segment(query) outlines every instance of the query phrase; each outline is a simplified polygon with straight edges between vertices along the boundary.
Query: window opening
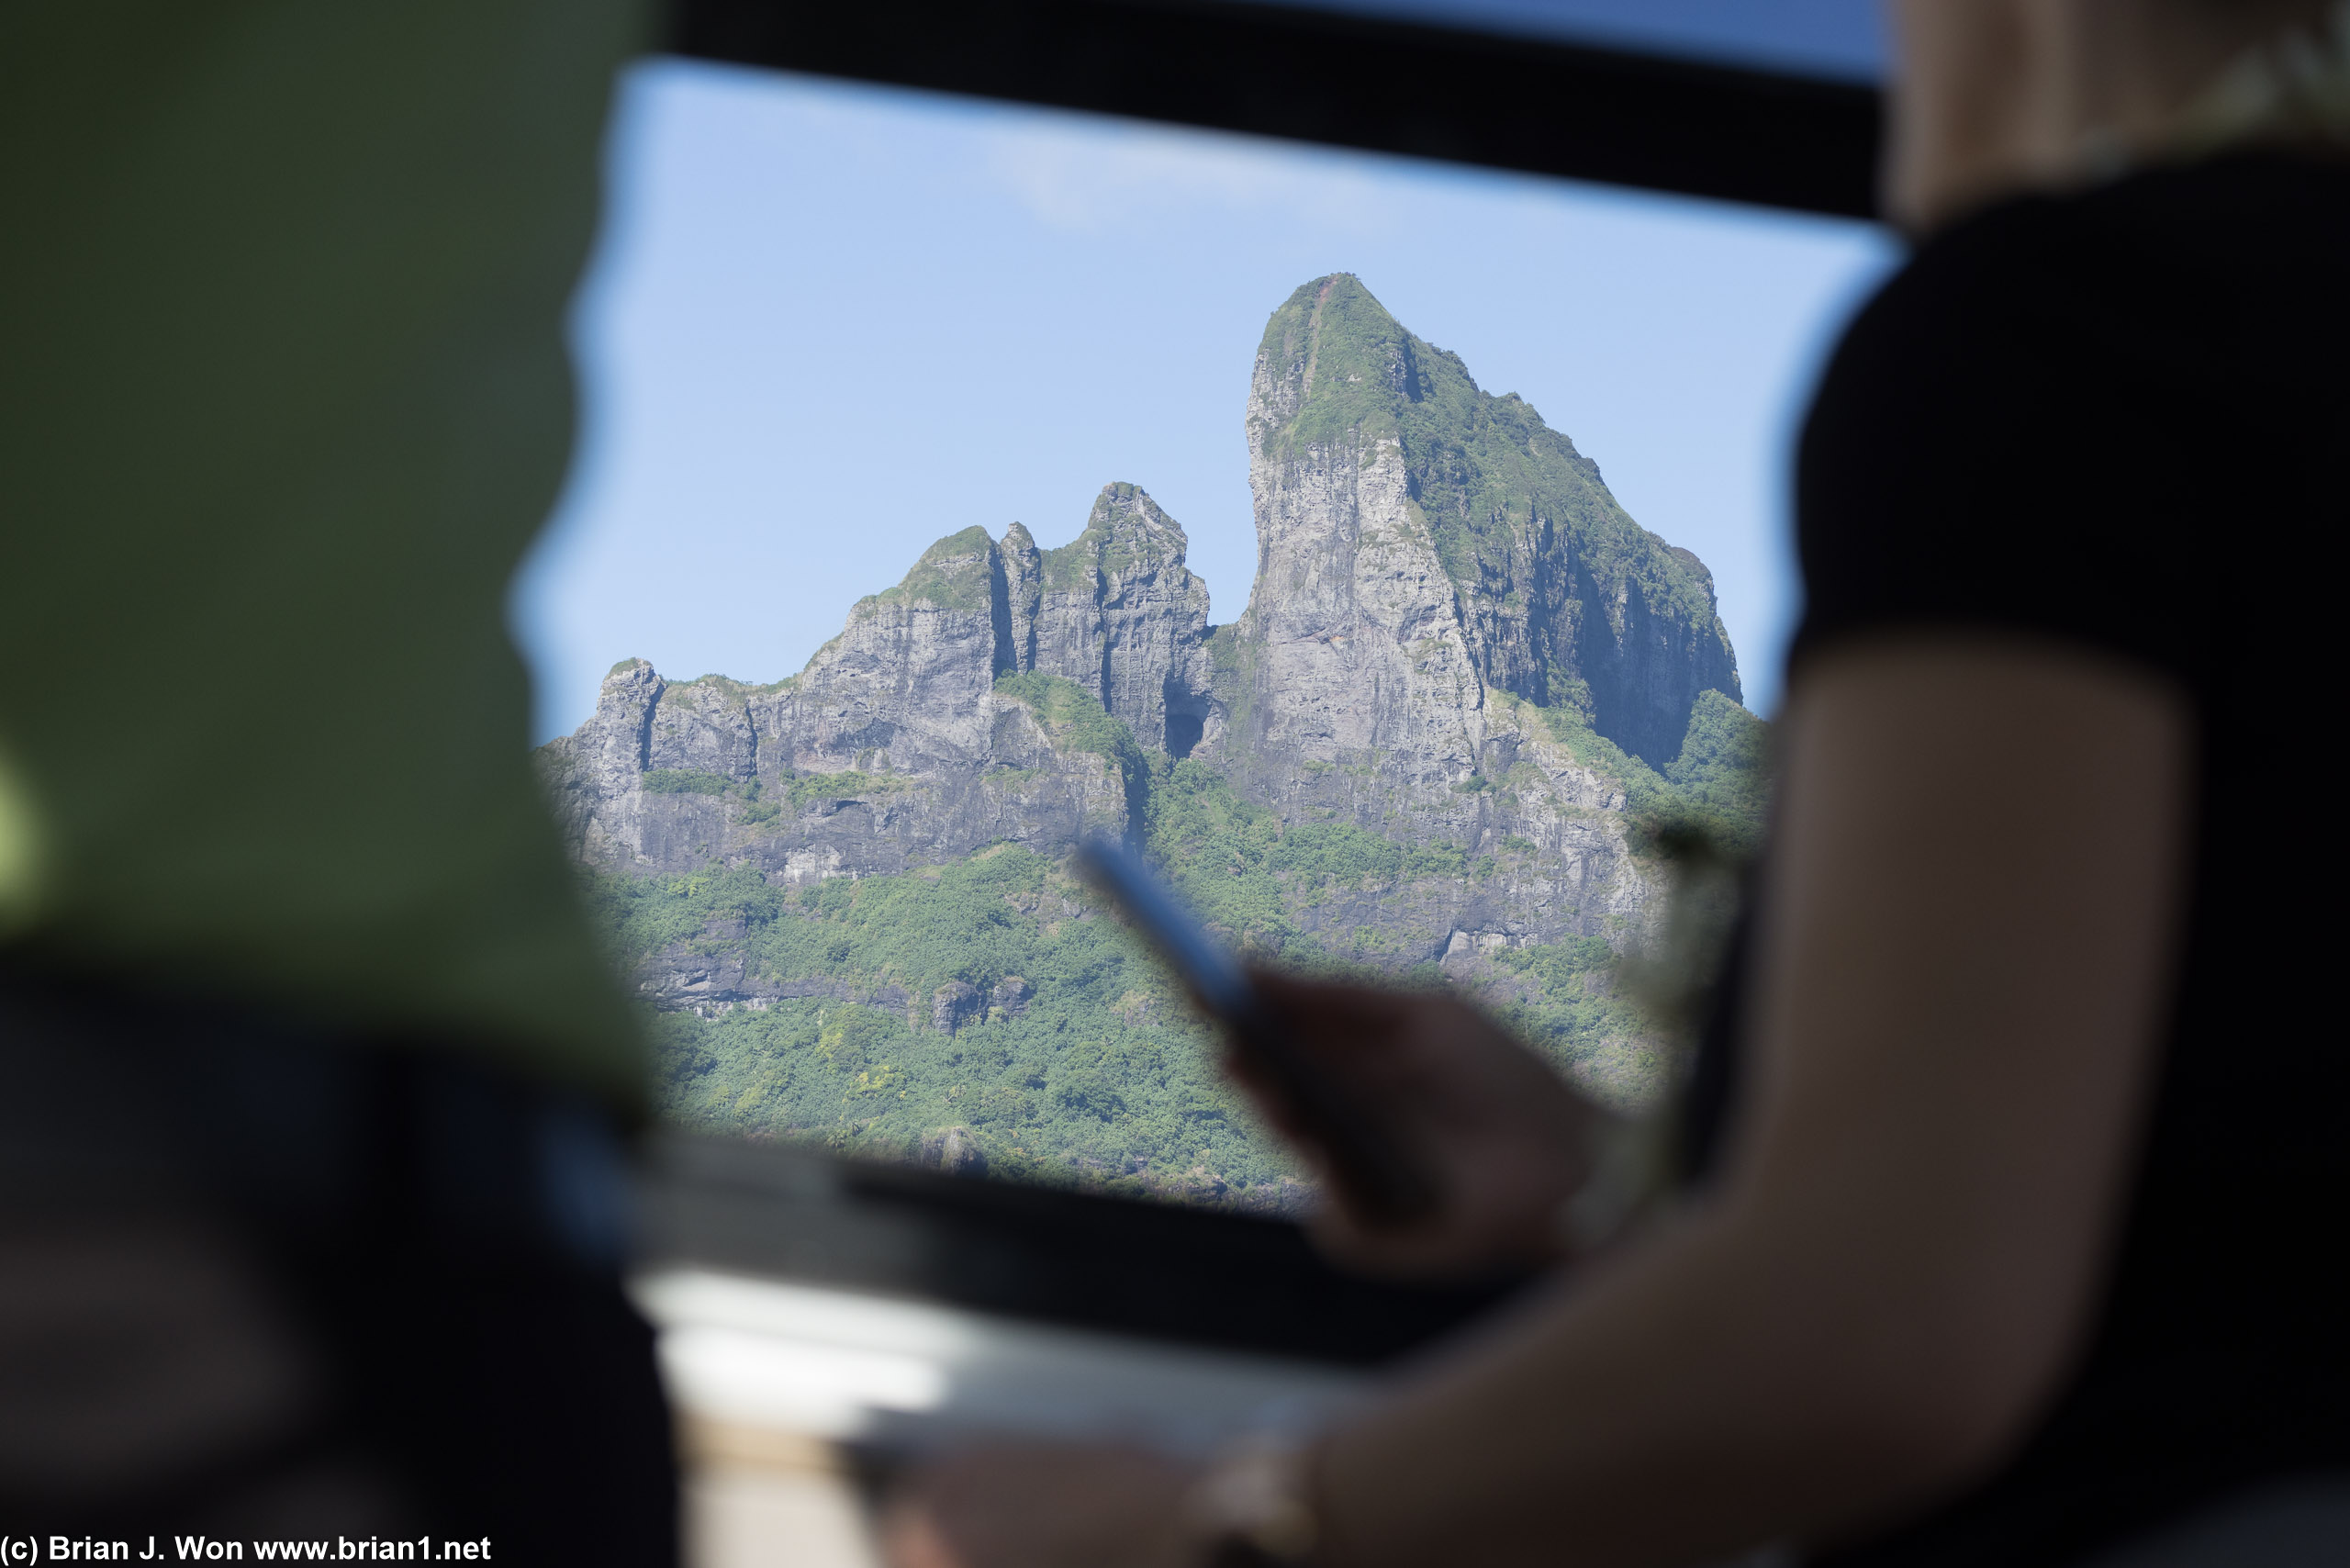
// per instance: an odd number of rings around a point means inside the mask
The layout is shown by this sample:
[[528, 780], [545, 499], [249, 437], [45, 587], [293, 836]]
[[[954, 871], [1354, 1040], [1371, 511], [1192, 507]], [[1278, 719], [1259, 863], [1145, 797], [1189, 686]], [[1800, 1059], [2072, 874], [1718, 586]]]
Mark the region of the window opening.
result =
[[990, 1176], [1276, 1213], [1298, 1207], [1305, 1173], [1218, 1081], [1206, 1032], [1065, 865], [1083, 832], [1132, 833], [1225, 935], [1301, 966], [1356, 966], [1482, 995], [1582, 1081], [1627, 1103], [1661, 1089], [1663, 1044], [1628, 996], [1622, 964], [1660, 929], [1663, 882], [1648, 824], [1676, 814], [1737, 843], [1759, 823], [1758, 739], [1794, 610], [1781, 531], [1782, 456], [1815, 356], [1892, 252], [1869, 226], [766, 73], [657, 61], [632, 72], [614, 126], [607, 230], [575, 318], [588, 409], [568, 499], [517, 597], [517, 630], [540, 679], [539, 757], [600, 920], [649, 1014], [664, 1113], [687, 1126]]

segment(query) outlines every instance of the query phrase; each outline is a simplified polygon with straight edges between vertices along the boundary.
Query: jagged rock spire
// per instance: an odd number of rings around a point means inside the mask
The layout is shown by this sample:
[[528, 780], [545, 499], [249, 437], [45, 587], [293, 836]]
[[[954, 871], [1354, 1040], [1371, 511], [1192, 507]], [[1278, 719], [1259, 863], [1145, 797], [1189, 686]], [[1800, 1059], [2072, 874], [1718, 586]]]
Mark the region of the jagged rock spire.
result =
[[945, 658], [955, 667], [907, 671], [907, 680], [973, 692], [1000, 674], [1035, 670], [1079, 683], [1149, 747], [1168, 746], [1172, 711], [1177, 751], [1198, 738], [1207, 709], [1207, 670], [1202, 652], [1210, 604], [1205, 585], [1185, 564], [1188, 541], [1181, 527], [1136, 485], [1119, 482], [1103, 487], [1079, 537], [1053, 550], [1039, 550], [1024, 525], [1012, 522], [1000, 543], [977, 525], [934, 543], [898, 586], [858, 602], [844, 633], [812, 658], [801, 680], [821, 685], [844, 660], [861, 668], [914, 657]]
[[[1070, 543], [1038, 554], [1022, 529], [1017, 544], [1027, 548], [1015, 563], [1015, 542], [1006, 535], [1006, 566], [1018, 667], [1061, 676], [1084, 687], [1147, 745], [1167, 747], [1170, 704], [1179, 715], [1205, 712], [1206, 671], [1201, 654], [1210, 606], [1206, 586], [1185, 564], [1188, 543], [1184, 531], [1136, 485], [1113, 482], [1099, 493], [1083, 531]], [[1034, 577], [1024, 577], [1031, 556], [1037, 562]], [[1016, 563], [1024, 577], [1012, 578]]]
[[1036, 650], [1035, 622], [1040, 599], [1042, 555], [1025, 525], [1016, 521], [1009, 525], [1000, 547], [1006, 592], [1005, 639], [997, 657], [1000, 672], [1035, 668]]
[[1601, 733], [1661, 767], [1676, 756], [1695, 698], [1707, 689], [1740, 696], [1736, 662], [1702, 562], [1636, 525], [1607, 490], [1595, 465], [1516, 394], [1496, 397], [1481, 390], [1460, 358], [1406, 331], [1355, 276], [1339, 273], [1304, 285], [1272, 314], [1260, 344], [1247, 416], [1260, 549], [1272, 595], [1260, 620], [1270, 633], [1299, 571], [1326, 577], [1340, 554], [1353, 563], [1361, 591], [1393, 600], [1402, 588], [1360, 576], [1417, 572], [1423, 548], [1438, 569], [1382, 614], [1415, 640], [1457, 630], [1478, 680], [1541, 705], [1574, 707]]

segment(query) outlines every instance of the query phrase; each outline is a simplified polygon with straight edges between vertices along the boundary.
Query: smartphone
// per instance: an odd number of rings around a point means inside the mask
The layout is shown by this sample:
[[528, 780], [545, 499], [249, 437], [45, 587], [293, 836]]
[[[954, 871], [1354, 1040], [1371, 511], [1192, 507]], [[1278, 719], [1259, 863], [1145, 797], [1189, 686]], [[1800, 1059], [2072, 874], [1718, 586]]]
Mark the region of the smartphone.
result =
[[1402, 1225], [1424, 1216], [1436, 1206], [1437, 1185], [1350, 1092], [1310, 1061], [1266, 1008], [1245, 967], [1231, 951], [1216, 942], [1137, 855], [1114, 840], [1095, 838], [1078, 850], [1079, 868], [1096, 888], [1112, 900], [1245, 1057], [1267, 1078], [1292, 1110], [1304, 1131], [1320, 1146], [1353, 1209], [1374, 1225]]

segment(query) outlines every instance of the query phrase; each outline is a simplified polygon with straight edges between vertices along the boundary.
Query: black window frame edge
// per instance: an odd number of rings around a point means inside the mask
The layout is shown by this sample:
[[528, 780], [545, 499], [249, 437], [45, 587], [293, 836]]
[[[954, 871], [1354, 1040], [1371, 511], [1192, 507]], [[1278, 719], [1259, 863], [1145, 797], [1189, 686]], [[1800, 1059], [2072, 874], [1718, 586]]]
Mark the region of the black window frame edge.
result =
[[637, 1268], [704, 1270], [960, 1307], [999, 1316], [1207, 1348], [1371, 1367], [1404, 1355], [1490, 1309], [1530, 1282], [1516, 1273], [1468, 1282], [1417, 1284], [1349, 1275], [1322, 1260], [1299, 1225], [1285, 1219], [957, 1174], [777, 1144], [662, 1129], [647, 1139], [640, 1193]]
[[[1882, 95], [1863, 84], [1247, 0], [877, 0], [818, 6], [804, 0], [672, 0], [666, 49], [690, 58], [1005, 100], [1859, 219], [1874, 218]], [[1231, 1350], [1371, 1366], [1410, 1352], [1490, 1309], [1526, 1281], [1424, 1288], [1349, 1276], [1323, 1261], [1293, 1222], [951, 1174], [667, 1130], [648, 1140], [640, 1264], [701, 1267], [937, 1303], [1010, 1317]]]
[[672, 0], [667, 49], [688, 57], [1033, 104], [1855, 218], [1874, 218], [1883, 95], [1863, 84], [1254, 0]]

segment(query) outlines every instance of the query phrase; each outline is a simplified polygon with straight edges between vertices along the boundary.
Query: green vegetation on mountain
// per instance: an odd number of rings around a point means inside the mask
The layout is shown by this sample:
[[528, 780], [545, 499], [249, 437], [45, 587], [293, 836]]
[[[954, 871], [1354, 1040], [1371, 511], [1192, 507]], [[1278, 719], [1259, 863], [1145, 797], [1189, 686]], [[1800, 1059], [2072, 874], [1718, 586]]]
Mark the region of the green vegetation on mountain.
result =
[[733, 781], [723, 775], [703, 771], [664, 768], [648, 770], [642, 777], [642, 788], [649, 792], [658, 794], [682, 794], [686, 793], [722, 796], [728, 793]]
[[[996, 1174], [1213, 1192], [1221, 1186], [1274, 1195], [1290, 1164], [1257, 1129], [1214, 1072], [1208, 1039], [1158, 971], [1058, 868], [1018, 846], [1002, 846], [951, 865], [898, 877], [834, 879], [787, 895], [744, 871], [646, 880], [599, 878], [594, 888], [615, 943], [624, 950], [697, 940], [712, 922], [744, 933], [727, 943], [779, 980], [811, 981], [834, 995], [733, 1010], [711, 1021], [686, 1013], [656, 1015], [666, 1110], [688, 1124], [757, 1135], [804, 1137], [842, 1151], [905, 1158], [927, 1137], [957, 1126]], [[933, 1026], [940, 987], [970, 986], [981, 1009], [952, 1033]], [[985, 1003], [1013, 977], [1026, 1003], [1013, 1012]]]
[[812, 772], [796, 775], [789, 778], [785, 791], [788, 801], [796, 812], [822, 800], [863, 800], [919, 788], [917, 781], [901, 776], [845, 770], [837, 772]]
[[[1297, 1196], [1299, 1168], [1218, 1076], [1213, 1041], [1168, 977], [1064, 867], [1018, 846], [999, 845], [956, 861], [899, 875], [833, 879], [787, 891], [748, 866], [662, 878], [586, 873], [608, 946], [625, 966], [667, 949], [737, 956], [774, 989], [803, 994], [704, 1017], [691, 1012], [653, 1014], [665, 1111], [689, 1125], [756, 1136], [806, 1138], [842, 1152], [914, 1159], [952, 1132], [997, 1175], [1284, 1208]], [[1284, 824], [1205, 765], [1146, 750], [1080, 686], [1032, 672], [1002, 678], [997, 689], [1031, 706], [1064, 746], [1100, 754], [1124, 772], [1145, 846], [1187, 902], [1225, 940], [1312, 973], [1374, 970], [1393, 983], [1442, 984], [1433, 962], [1402, 963], [1373, 927], [1333, 928], [1315, 915], [1348, 896], [1410, 899], [1415, 886], [1505, 873], [1521, 845], [1484, 860], [1452, 844], [1408, 845], [1347, 823]], [[1645, 1047], [1643, 1020], [1615, 987], [1616, 956], [1599, 937], [1501, 950], [1482, 998], [1569, 1072]], [[1583, 728], [1572, 740], [1658, 813], [1713, 812], [1743, 834], [1755, 828], [1746, 769], [1759, 755], [1759, 722], [1723, 699], [1707, 709], [1667, 778]], [[792, 780], [844, 791], [851, 780], [816, 774]]]
[[1149, 762], [1127, 725], [1110, 716], [1098, 700], [1081, 686], [1064, 678], [1034, 671], [1002, 674], [994, 682], [996, 691], [1016, 698], [1034, 711], [1065, 747], [1102, 756], [1119, 769], [1132, 801], [1147, 790]]
[[983, 527], [974, 525], [939, 541], [929, 547], [898, 586], [874, 596], [868, 602], [912, 605], [927, 604], [939, 608], [985, 613], [989, 608], [991, 588], [990, 565], [995, 543]]
[[1767, 724], [1722, 693], [1709, 690], [1698, 697], [1678, 756], [1661, 772], [1595, 731], [1582, 713], [1572, 707], [1527, 708], [1539, 714], [1547, 731], [1578, 760], [1617, 781], [1625, 790], [1625, 809], [1636, 829], [1651, 843], [1662, 837], [1696, 835], [1731, 861], [1744, 861], [1759, 851], [1767, 816], [1772, 778]]
[[[1163, 970], [1066, 870], [1026, 850], [1006, 845], [953, 864], [894, 877], [838, 879], [787, 894], [747, 869], [652, 879], [590, 874], [590, 895], [614, 948], [634, 955], [680, 944], [744, 954], [766, 977], [821, 992], [704, 1018], [689, 1012], [653, 1014], [664, 1112], [690, 1126], [811, 1140], [842, 1152], [906, 1159], [954, 1128], [998, 1175], [1285, 1206], [1300, 1169], [1219, 1077], [1212, 1038]], [[1366, 834], [1275, 831], [1257, 819], [1231, 857], [1179, 878], [1183, 892], [1225, 933], [1307, 971], [1342, 972], [1357, 964], [1301, 930], [1294, 912], [1328, 885], [1398, 869], [1393, 846]], [[1518, 983], [1488, 999], [1565, 1068], [1637, 1037], [1639, 1019], [1605, 987], [1615, 959], [1603, 941], [1585, 939], [1506, 955]], [[1169, 779], [1185, 839], [1231, 819], [1233, 802], [1194, 778]], [[940, 989], [959, 983], [977, 994], [976, 1014], [951, 1033], [934, 1026]], [[989, 1002], [1008, 980], [1028, 994], [1015, 1014]], [[1432, 986], [1439, 977], [1427, 965], [1385, 978]], [[1457, 854], [1438, 869], [1463, 870]]]
[[1678, 796], [1668, 807], [1711, 833], [1735, 858], [1744, 860], [1759, 851], [1768, 809], [1772, 777], [1767, 725], [1718, 690], [1707, 690], [1696, 700], [1679, 757], [1666, 769], [1665, 778]]
[[1038, 552], [1039, 582], [1046, 591], [1069, 592], [1091, 583], [1109, 532], [1109, 522], [1098, 503], [1083, 530], [1070, 543]]

